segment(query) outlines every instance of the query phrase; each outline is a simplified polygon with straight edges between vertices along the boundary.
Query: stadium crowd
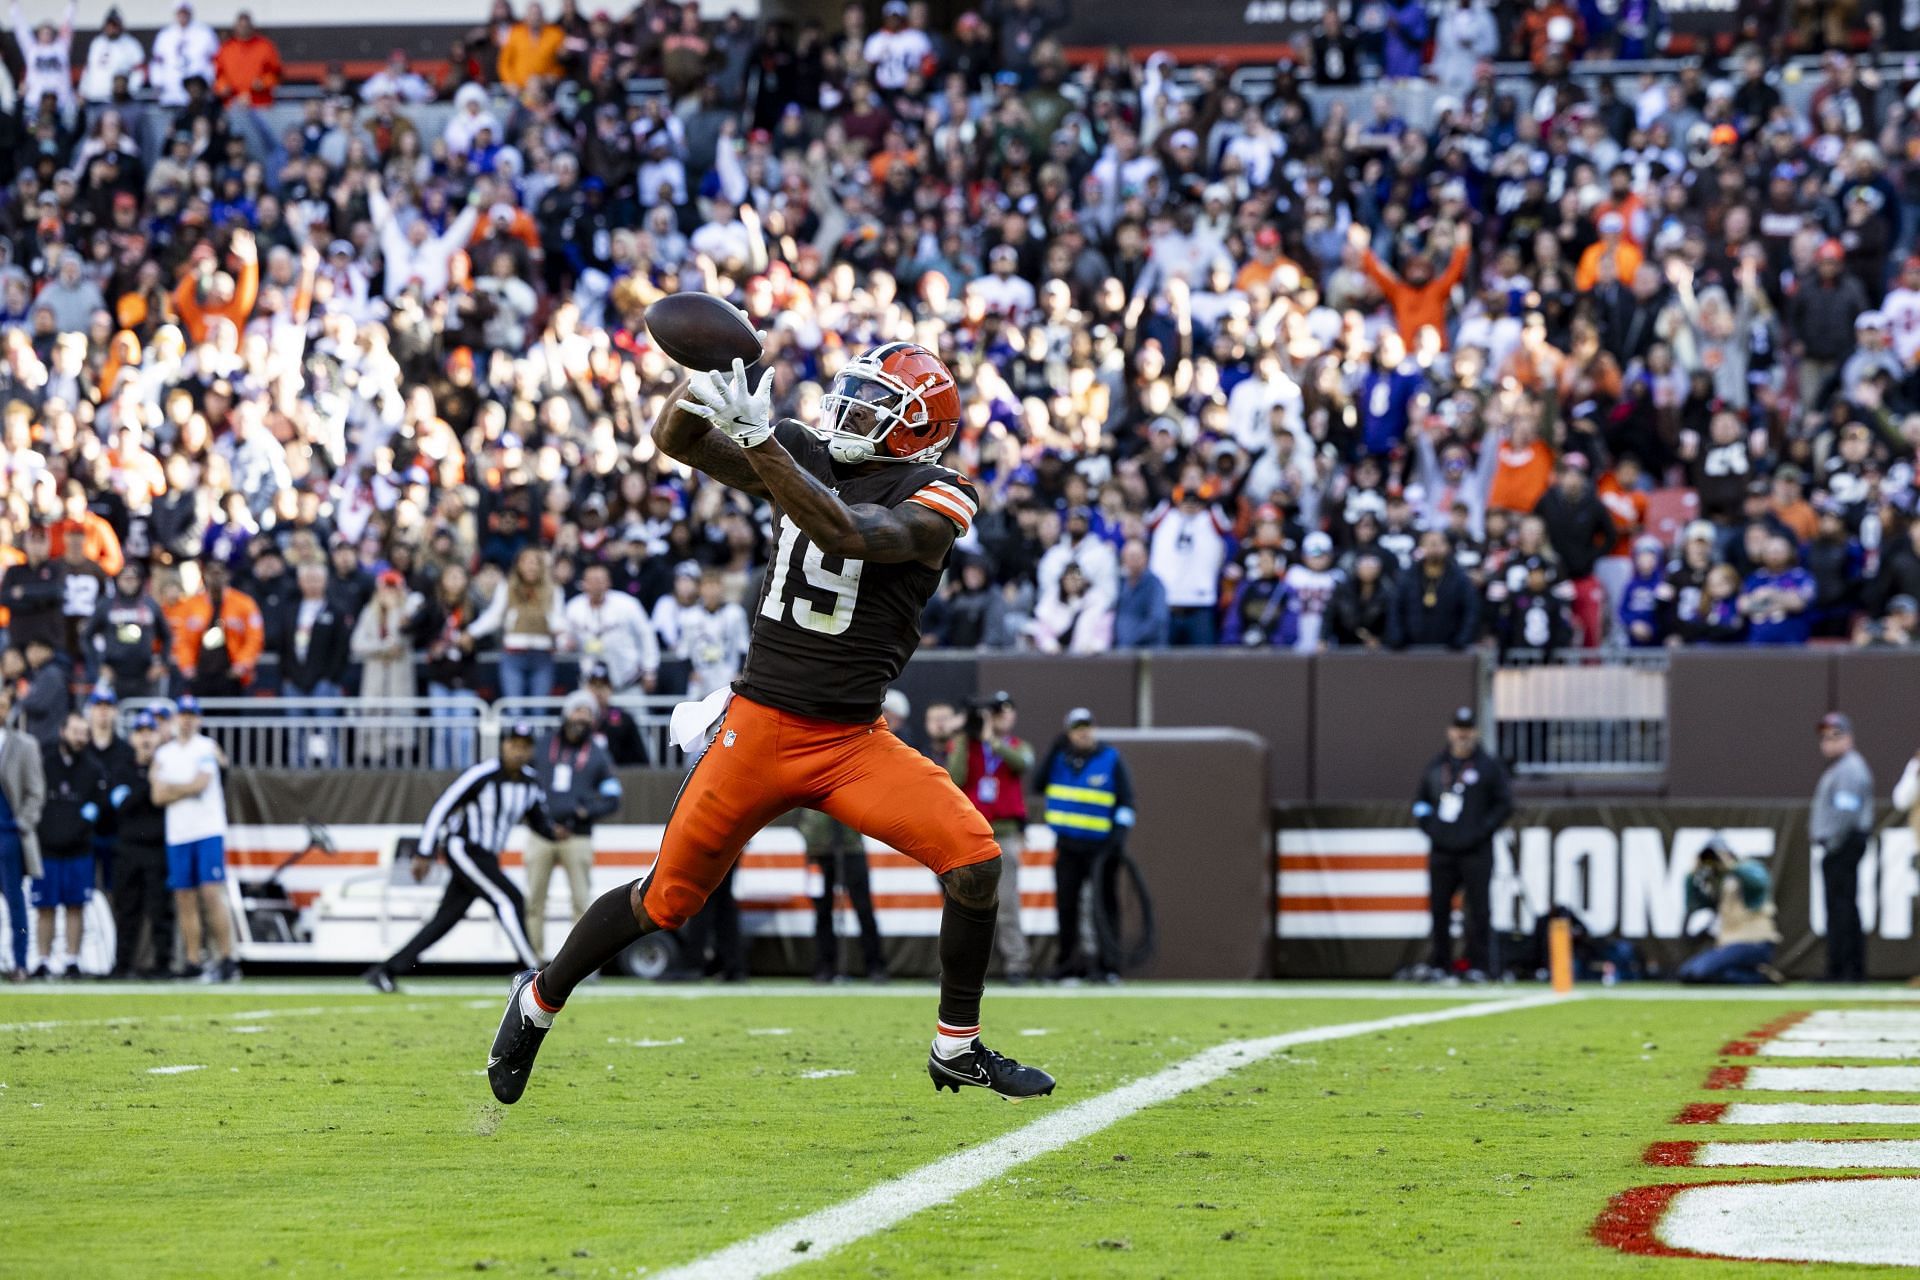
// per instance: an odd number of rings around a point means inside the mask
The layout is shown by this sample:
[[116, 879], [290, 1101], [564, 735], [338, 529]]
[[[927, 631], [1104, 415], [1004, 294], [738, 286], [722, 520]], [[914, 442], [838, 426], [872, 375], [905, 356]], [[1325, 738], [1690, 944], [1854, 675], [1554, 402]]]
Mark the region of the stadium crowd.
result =
[[[1628, 83], [1572, 75], [1582, 53], [1650, 53], [1649, 4], [1590, 8], [1540, 0], [1499, 20], [1483, 3], [1371, 5], [1365, 30], [1330, 17], [1260, 96], [1242, 96], [1223, 68], [1122, 53], [1070, 64], [1049, 0], [990, 0], [934, 31], [921, 4], [847, 5], [839, 30], [725, 19], [653, 0], [624, 17], [506, 1], [428, 77], [400, 54], [358, 84], [338, 69], [276, 129], [280, 53], [244, 16], [218, 35], [184, 2], [149, 47], [111, 14], [76, 59], [72, 22], [15, 25], [21, 75], [0, 126], [0, 327], [0, 603], [11, 613], [4, 667], [39, 732], [56, 732], [73, 687], [147, 693], [554, 692], [557, 655], [594, 656], [616, 689], [656, 687], [664, 658], [698, 691], [731, 675], [768, 545], [768, 511], [658, 455], [646, 431], [677, 378], [641, 324], [649, 301], [689, 288], [735, 299], [764, 331], [780, 411], [807, 421], [848, 355], [885, 339], [918, 340], [950, 362], [965, 392], [965, 424], [949, 462], [976, 478], [984, 506], [925, 625], [927, 645], [1075, 651], [1158, 645], [1560, 647], [1915, 642], [1920, 565], [1913, 459], [1920, 430], [1920, 256], [1913, 256], [1920, 94], [1851, 52], [1829, 53], [1801, 107], [1785, 100], [1776, 53], [1820, 27], [1766, 29], [1726, 59]], [[1386, 92], [1358, 111], [1307, 90], [1368, 76], [1436, 82], [1431, 122], [1403, 119]], [[1497, 54], [1524, 58], [1525, 83], [1492, 75]], [[665, 93], [629, 94], [629, 76], [658, 77]]]

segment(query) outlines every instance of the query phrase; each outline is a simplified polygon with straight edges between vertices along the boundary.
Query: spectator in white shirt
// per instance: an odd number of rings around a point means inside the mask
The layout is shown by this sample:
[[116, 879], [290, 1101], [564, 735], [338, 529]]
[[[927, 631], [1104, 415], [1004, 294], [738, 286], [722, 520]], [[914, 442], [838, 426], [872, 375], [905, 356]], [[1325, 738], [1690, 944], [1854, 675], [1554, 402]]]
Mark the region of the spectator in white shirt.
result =
[[709, 219], [693, 232], [689, 242], [695, 252], [703, 254], [724, 269], [731, 265], [755, 270], [764, 265], [764, 252], [756, 253], [758, 236], [745, 220], [749, 215], [750, 206], [740, 205], [722, 195], [711, 199]]
[[45, 94], [53, 94], [61, 111], [66, 113], [73, 105], [73, 84], [71, 74], [71, 48], [75, 2], [69, 0], [60, 25], [45, 18], [30, 26], [25, 22], [19, 0], [12, 0], [10, 23], [24, 63], [24, 77], [21, 84], [21, 101], [27, 112], [36, 113]]
[[1018, 251], [1012, 245], [1002, 244], [993, 247], [988, 254], [989, 274], [975, 279], [967, 285], [968, 291], [979, 297], [989, 312], [1007, 317], [1017, 323], [1023, 323], [1036, 307], [1037, 295], [1031, 283], [1015, 274], [1018, 267]]
[[910, 77], [923, 68], [934, 52], [931, 42], [925, 33], [908, 25], [909, 8], [903, 0], [888, 0], [882, 10], [882, 28], [866, 37], [862, 51], [863, 60], [871, 67], [874, 83], [883, 90], [894, 93], [905, 88]]
[[611, 576], [607, 565], [590, 562], [582, 572], [583, 593], [568, 602], [565, 609], [566, 626], [584, 659], [601, 661], [607, 667], [613, 688], [619, 692], [637, 683], [648, 693], [654, 689], [659, 662], [659, 647], [654, 630], [638, 602], [626, 594], [611, 591]]
[[1070, 508], [1065, 517], [1063, 535], [1042, 556], [1037, 568], [1037, 584], [1039, 597], [1050, 598], [1057, 594], [1057, 585], [1067, 565], [1078, 565], [1093, 593], [1110, 601], [1117, 596], [1118, 566], [1116, 553], [1111, 543], [1091, 533], [1091, 513], [1085, 506]]
[[667, 653], [682, 654], [685, 616], [698, 607], [698, 587], [702, 571], [696, 561], [687, 560], [675, 566], [672, 589], [657, 600], [651, 614], [651, 623], [660, 648]]
[[402, 103], [417, 104], [431, 102], [435, 95], [432, 86], [421, 76], [410, 69], [407, 52], [402, 49], [394, 49], [390, 55], [387, 65], [366, 80], [360, 91], [361, 101], [371, 104], [384, 97], [391, 97]]
[[1150, 570], [1165, 586], [1171, 614], [1170, 643], [1175, 646], [1209, 646], [1216, 643], [1219, 582], [1227, 557], [1227, 522], [1200, 493], [1200, 470], [1195, 466], [1183, 480], [1176, 505], [1164, 505], [1151, 521]]
[[495, 137], [500, 136], [499, 122], [487, 111], [488, 99], [486, 90], [478, 84], [467, 83], [457, 91], [454, 98], [454, 111], [443, 128], [442, 137], [450, 153], [464, 155], [471, 149], [474, 139], [482, 129], [491, 129]]
[[144, 88], [147, 53], [139, 40], [126, 32], [120, 10], [113, 8], [107, 11], [101, 29], [88, 45], [85, 65], [79, 85], [79, 96], [87, 103], [100, 104], [112, 101], [115, 95], [115, 81], [124, 76], [129, 90], [136, 92]]
[[210, 87], [215, 81], [214, 61], [221, 42], [212, 27], [195, 19], [192, 3], [182, 0], [175, 8], [175, 21], [161, 29], [155, 36], [149, 68], [149, 79], [162, 106], [180, 106], [189, 101], [185, 82], [194, 76], [202, 77]]
[[447, 291], [452, 257], [466, 248], [479, 215], [473, 198], [441, 235], [434, 236], [428, 223], [417, 211], [410, 211], [404, 230], [376, 175], [368, 178], [369, 207], [385, 264], [385, 296], [391, 301], [416, 286], [423, 301], [436, 299]]

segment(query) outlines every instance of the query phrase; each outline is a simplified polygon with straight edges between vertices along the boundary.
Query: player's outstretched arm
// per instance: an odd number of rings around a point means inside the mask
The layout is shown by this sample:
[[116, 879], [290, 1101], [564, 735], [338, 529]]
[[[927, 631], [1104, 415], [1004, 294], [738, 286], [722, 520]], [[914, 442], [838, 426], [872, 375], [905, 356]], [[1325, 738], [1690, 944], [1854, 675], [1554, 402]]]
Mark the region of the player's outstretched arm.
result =
[[757, 473], [772, 499], [822, 553], [877, 563], [922, 562], [938, 569], [957, 535], [952, 519], [918, 503], [908, 502], [892, 508], [869, 504], [849, 505], [816, 477], [802, 468], [776, 439], [770, 438], [744, 453], [749, 466]]
[[663, 453], [731, 487], [757, 497], [769, 497], [767, 488], [748, 461], [746, 451], [723, 432], [714, 430], [708, 421], [685, 410], [680, 403], [687, 392], [687, 382], [683, 380], [667, 397], [666, 405], [653, 427], [653, 441]]

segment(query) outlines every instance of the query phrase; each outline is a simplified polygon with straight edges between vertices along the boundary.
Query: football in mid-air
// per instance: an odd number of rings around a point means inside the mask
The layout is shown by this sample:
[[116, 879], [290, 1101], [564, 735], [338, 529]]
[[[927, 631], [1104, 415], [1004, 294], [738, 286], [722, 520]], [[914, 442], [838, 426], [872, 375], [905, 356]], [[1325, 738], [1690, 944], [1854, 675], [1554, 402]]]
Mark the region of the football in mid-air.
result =
[[736, 358], [750, 366], [758, 361], [762, 353], [761, 339], [748, 316], [729, 302], [705, 293], [682, 292], [664, 297], [647, 308], [644, 319], [652, 339], [667, 356], [686, 369], [698, 371], [728, 369]]

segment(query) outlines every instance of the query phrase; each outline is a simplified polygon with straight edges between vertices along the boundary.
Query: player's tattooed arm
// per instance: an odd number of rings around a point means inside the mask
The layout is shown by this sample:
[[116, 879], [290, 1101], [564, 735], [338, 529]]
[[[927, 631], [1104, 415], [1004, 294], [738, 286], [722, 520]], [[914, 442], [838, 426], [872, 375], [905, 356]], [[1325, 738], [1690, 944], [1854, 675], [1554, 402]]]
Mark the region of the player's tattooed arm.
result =
[[748, 462], [773, 500], [822, 553], [877, 563], [921, 562], [938, 569], [957, 535], [951, 519], [921, 504], [908, 502], [892, 508], [870, 504], [846, 504], [826, 485], [799, 465], [775, 438], [744, 452]]
[[652, 428], [655, 445], [668, 456], [698, 470], [728, 486], [756, 497], [769, 497], [769, 491], [748, 460], [747, 451], [723, 432], [715, 430], [707, 420], [681, 409], [680, 402], [688, 389], [685, 380], [669, 393], [665, 407]]

